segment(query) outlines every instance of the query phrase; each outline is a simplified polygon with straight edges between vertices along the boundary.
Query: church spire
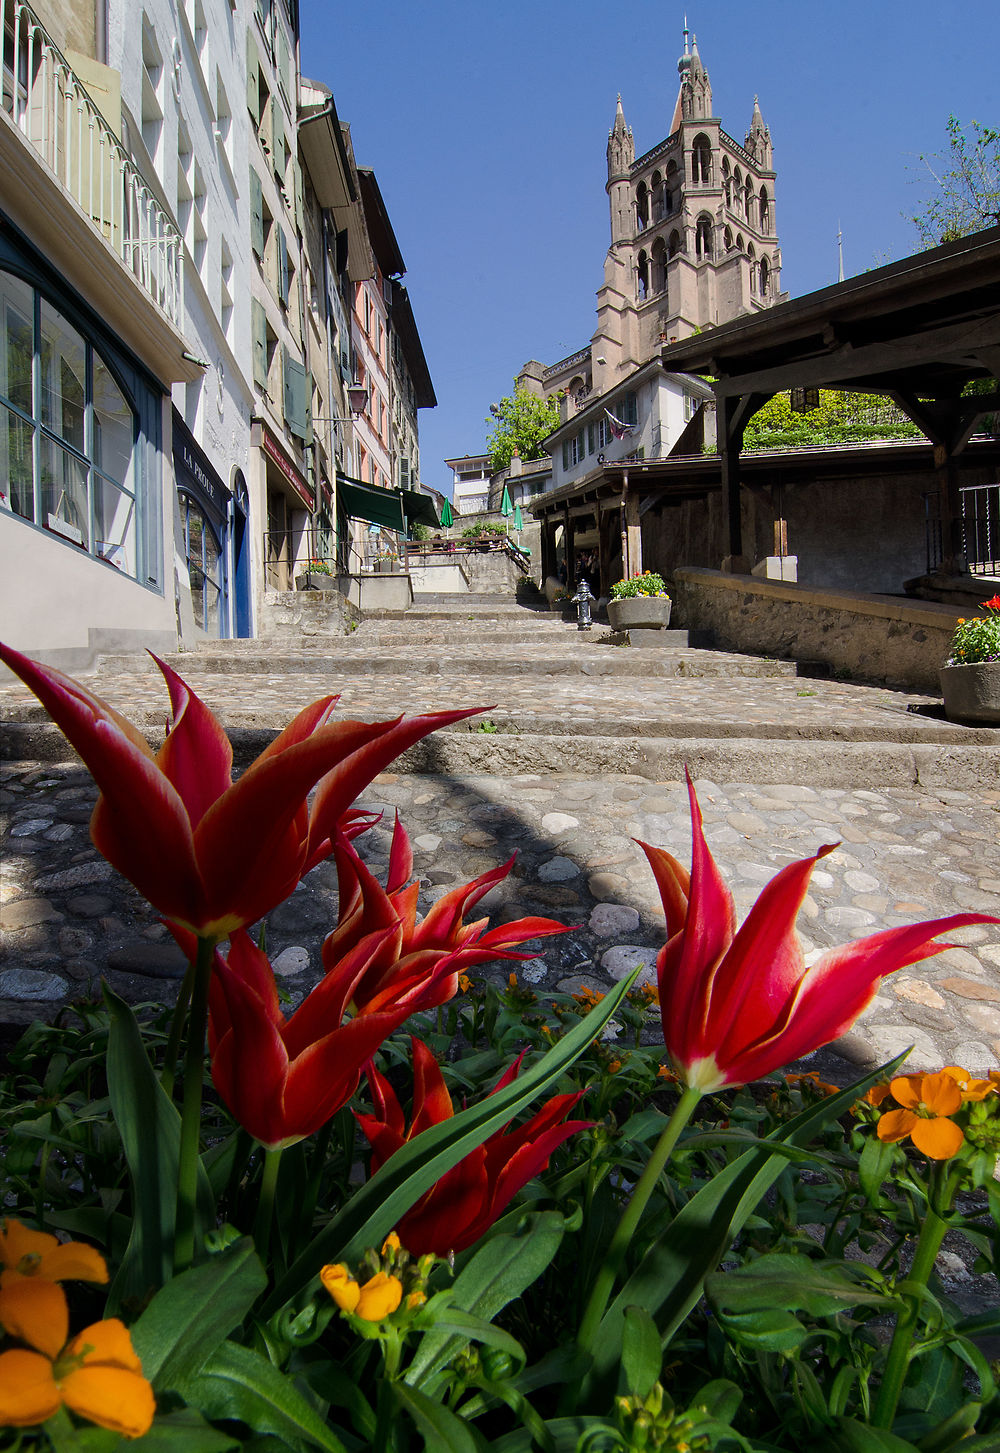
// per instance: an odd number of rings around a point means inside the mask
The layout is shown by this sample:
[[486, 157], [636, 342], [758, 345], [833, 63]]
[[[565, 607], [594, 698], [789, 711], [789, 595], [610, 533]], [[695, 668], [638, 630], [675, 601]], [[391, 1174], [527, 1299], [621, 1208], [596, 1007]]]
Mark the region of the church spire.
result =
[[757, 96], [755, 95], [751, 125], [745, 136], [745, 148], [758, 164], [768, 171], [772, 166], [772, 146], [769, 130], [764, 123]]
[[678, 61], [678, 70], [680, 78], [680, 87], [671, 125], [671, 135], [684, 119], [712, 116], [712, 97], [709, 77], [699, 54], [696, 36], [690, 36], [686, 16], [683, 30], [684, 50]]
[[611, 212], [611, 241], [615, 244], [631, 236], [631, 204], [629, 190], [630, 174], [635, 155], [633, 135], [625, 120], [621, 97], [619, 92], [614, 123], [609, 133], [607, 148], [608, 182], [607, 187]]

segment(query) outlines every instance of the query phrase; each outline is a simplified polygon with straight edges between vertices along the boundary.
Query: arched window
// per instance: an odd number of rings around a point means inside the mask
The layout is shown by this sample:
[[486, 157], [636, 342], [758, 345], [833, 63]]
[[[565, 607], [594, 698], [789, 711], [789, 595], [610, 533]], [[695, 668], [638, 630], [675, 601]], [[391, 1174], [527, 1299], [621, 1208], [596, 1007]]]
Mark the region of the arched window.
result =
[[726, 227], [724, 234], [724, 247], [727, 252], [732, 250], [733, 246], [733, 236], [730, 228]]
[[732, 179], [730, 171], [730, 166], [728, 157], [724, 157], [722, 165], [722, 181], [725, 205], [730, 208], [732, 204]]
[[711, 218], [704, 214], [698, 217], [696, 228], [696, 256], [699, 261], [711, 259], [713, 255], [712, 236], [712, 223]]
[[742, 233], [737, 233], [735, 245], [737, 251], [742, 253], [744, 249], [744, 239]]
[[753, 192], [749, 179], [743, 194], [743, 214], [748, 222], [752, 224], [752, 215]]
[[650, 185], [651, 207], [651, 216], [654, 223], [661, 220], [664, 214], [664, 206], [662, 178], [658, 170], [652, 174]]
[[695, 139], [692, 150], [692, 180], [696, 183], [707, 184], [711, 182], [712, 161], [711, 146], [707, 137], [703, 134], [699, 134]]
[[636, 189], [636, 217], [637, 231], [643, 231], [648, 226], [648, 194], [645, 182], [640, 182]]
[[637, 297], [640, 302], [645, 300], [649, 293], [649, 269], [647, 255], [644, 250], [638, 254], [637, 269]]
[[765, 299], [769, 296], [770, 286], [770, 268], [766, 257], [761, 257], [759, 267], [759, 288], [761, 298]]
[[679, 232], [675, 228], [670, 234], [668, 241], [668, 256], [672, 258], [678, 254], [681, 250], [681, 241]]
[[654, 294], [661, 294], [666, 288], [666, 247], [662, 238], [658, 238], [652, 247], [652, 289]]
[[757, 266], [755, 249], [752, 243], [748, 246], [747, 255], [749, 263], [749, 285], [751, 295], [756, 294], [757, 290]]
[[759, 195], [760, 221], [760, 231], [765, 234], [770, 232], [770, 213], [769, 200], [766, 188], [762, 186]]

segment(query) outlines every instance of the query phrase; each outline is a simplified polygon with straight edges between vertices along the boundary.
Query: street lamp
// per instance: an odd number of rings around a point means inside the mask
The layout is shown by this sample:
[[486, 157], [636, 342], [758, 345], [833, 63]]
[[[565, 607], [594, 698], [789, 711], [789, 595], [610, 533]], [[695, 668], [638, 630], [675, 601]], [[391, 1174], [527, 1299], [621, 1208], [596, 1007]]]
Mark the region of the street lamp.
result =
[[368, 400], [368, 389], [356, 381], [346, 389], [350, 411], [350, 416], [314, 417], [313, 423], [336, 423], [351, 422], [358, 416], [364, 413]]

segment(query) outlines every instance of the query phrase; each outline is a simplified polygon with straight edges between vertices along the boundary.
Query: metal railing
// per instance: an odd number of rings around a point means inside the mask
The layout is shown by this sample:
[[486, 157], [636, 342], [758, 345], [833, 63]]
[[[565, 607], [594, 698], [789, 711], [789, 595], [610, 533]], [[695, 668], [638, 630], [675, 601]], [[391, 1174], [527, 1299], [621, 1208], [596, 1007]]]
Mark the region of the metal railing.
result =
[[967, 568], [971, 573], [992, 576], [1000, 575], [1000, 482], [990, 484], [964, 487], [961, 491], [962, 509], [962, 527]]
[[[960, 488], [962, 549], [968, 573], [987, 576], [1000, 575], [1000, 482]], [[933, 493], [924, 495], [927, 573], [942, 564], [944, 549], [939, 497]]]
[[182, 238], [89, 96], [85, 88], [29, 7], [18, 0], [4, 0], [4, 62], [0, 76], [0, 102], [24, 137], [154, 301], [176, 327], [182, 324]]

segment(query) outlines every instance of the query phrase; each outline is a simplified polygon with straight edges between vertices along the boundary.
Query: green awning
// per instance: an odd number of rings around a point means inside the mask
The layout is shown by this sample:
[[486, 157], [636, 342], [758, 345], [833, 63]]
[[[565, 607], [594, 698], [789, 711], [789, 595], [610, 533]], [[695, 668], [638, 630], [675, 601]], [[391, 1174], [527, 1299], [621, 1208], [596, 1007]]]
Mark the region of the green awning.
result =
[[402, 488], [400, 492], [403, 500], [403, 509], [409, 531], [417, 523], [425, 524], [434, 529], [440, 528], [442, 523], [439, 519], [432, 498], [421, 491]]
[[382, 489], [357, 481], [348, 482], [342, 475], [337, 478], [337, 493], [339, 506], [347, 517], [379, 525], [399, 533], [405, 533], [402, 501], [399, 492]]

